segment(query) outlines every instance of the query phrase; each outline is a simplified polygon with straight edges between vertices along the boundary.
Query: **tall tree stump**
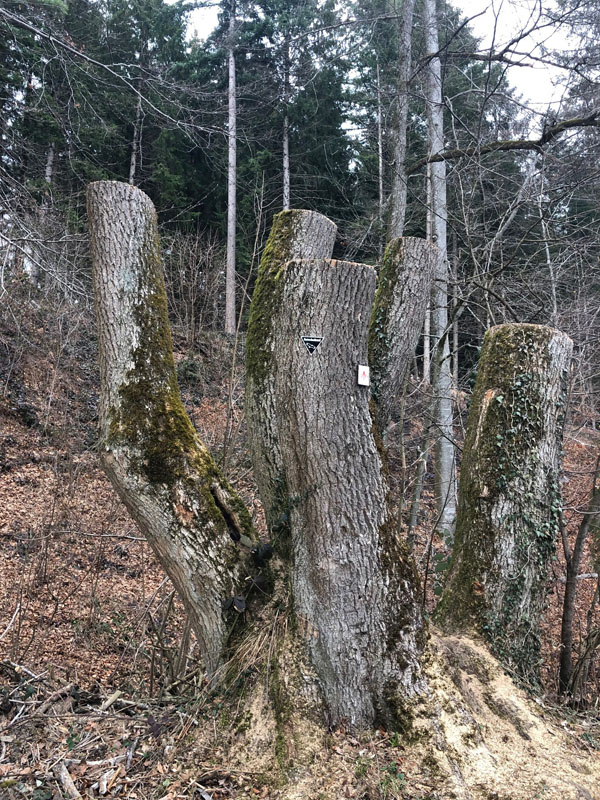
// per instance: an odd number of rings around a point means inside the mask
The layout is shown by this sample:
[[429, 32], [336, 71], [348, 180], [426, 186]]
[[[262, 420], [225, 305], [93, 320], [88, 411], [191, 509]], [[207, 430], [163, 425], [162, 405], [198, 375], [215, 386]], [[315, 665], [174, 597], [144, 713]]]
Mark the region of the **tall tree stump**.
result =
[[220, 664], [230, 625], [223, 608], [224, 601], [239, 593], [246, 571], [239, 544], [252, 547], [253, 528], [245, 506], [222, 475], [198, 437], [183, 407], [177, 383], [154, 207], [145, 193], [127, 184], [102, 181], [88, 186], [88, 207], [95, 298], [99, 339], [101, 456], [108, 476], [175, 586], [191, 618], [207, 670], [213, 675]]
[[300, 210], [287, 210], [276, 215], [261, 259], [257, 280], [252, 299], [246, 342], [246, 389], [245, 412], [254, 474], [270, 533], [275, 543], [283, 545], [287, 542], [287, 516], [281, 502], [286, 495], [285, 477], [282, 466], [275, 408], [274, 385], [273, 339], [281, 304], [281, 296], [286, 263], [295, 258], [327, 258], [332, 254], [337, 228], [328, 218], [315, 212]]
[[559, 479], [562, 435], [572, 342], [565, 334], [545, 326], [510, 324], [491, 328], [485, 335], [468, 421], [461, 471], [456, 536], [448, 580], [435, 616], [445, 629], [456, 630], [474, 627], [485, 637], [500, 660], [524, 680], [537, 679], [540, 655], [539, 621], [545, 604], [547, 570], [558, 532], [561, 500]]
[[369, 334], [369, 362], [371, 367], [372, 393], [378, 426], [383, 433], [390, 420], [392, 408], [400, 394], [408, 374], [423, 327], [427, 305], [429, 300], [437, 255], [435, 247], [427, 240], [413, 237], [393, 239], [386, 247], [372, 310]]
[[276, 403], [282, 461], [287, 483], [287, 507], [292, 521], [292, 581], [294, 609], [334, 724], [343, 720], [360, 725], [379, 720], [398, 729], [407, 724], [408, 701], [424, 689], [420, 661], [424, 640], [414, 567], [405, 546], [397, 539], [387, 506], [381, 458], [373, 436], [368, 387], [358, 383], [359, 365], [367, 365], [367, 335], [376, 279], [374, 270], [366, 265], [320, 259], [289, 262], [280, 280], [280, 310], [273, 340]]

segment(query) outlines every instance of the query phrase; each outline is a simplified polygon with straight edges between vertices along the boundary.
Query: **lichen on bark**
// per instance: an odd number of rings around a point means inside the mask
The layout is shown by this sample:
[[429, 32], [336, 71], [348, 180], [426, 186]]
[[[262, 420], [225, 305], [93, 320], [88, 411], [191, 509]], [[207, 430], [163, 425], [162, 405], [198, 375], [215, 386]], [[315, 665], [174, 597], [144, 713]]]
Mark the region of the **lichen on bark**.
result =
[[485, 337], [469, 414], [461, 472], [456, 536], [447, 583], [435, 617], [446, 630], [474, 628], [484, 636], [495, 654], [523, 680], [537, 681], [540, 655], [539, 624], [545, 603], [547, 566], [553, 554], [561, 508], [559, 474], [569, 363], [573, 344], [566, 335], [545, 326], [514, 324], [490, 328]]

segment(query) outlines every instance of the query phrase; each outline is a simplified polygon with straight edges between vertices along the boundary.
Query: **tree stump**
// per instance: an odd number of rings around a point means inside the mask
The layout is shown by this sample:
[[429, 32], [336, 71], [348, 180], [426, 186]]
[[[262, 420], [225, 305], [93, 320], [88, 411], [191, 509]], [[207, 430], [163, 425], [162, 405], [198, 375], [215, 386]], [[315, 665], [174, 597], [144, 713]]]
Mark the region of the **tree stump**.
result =
[[287, 546], [287, 518], [281, 502], [286, 495], [285, 477], [282, 466], [275, 408], [274, 387], [273, 338], [277, 317], [281, 307], [281, 292], [286, 263], [293, 258], [326, 258], [332, 254], [337, 227], [328, 218], [315, 212], [300, 210], [279, 212], [274, 218], [272, 228], [260, 262], [258, 276], [252, 299], [246, 342], [246, 389], [245, 412], [254, 474], [271, 536], [281, 553]]
[[429, 300], [436, 261], [436, 248], [425, 239], [405, 237], [392, 240], [388, 245], [385, 252], [372, 311], [369, 333], [369, 362], [371, 367], [372, 393], [378, 427], [383, 434], [389, 422], [392, 409], [402, 391], [423, 327], [427, 305]]
[[424, 684], [419, 662], [424, 644], [423, 627], [417, 595], [417, 577], [406, 547], [397, 539], [394, 523], [389, 514], [381, 460], [372, 431], [368, 385], [358, 385], [359, 365], [367, 365], [367, 335], [376, 279], [373, 268], [360, 264], [319, 259], [289, 262], [281, 278], [278, 324], [273, 331], [274, 382], [282, 461], [287, 487], [286, 504], [292, 531], [292, 584], [294, 609], [334, 725], [343, 720], [362, 726], [377, 720], [398, 730], [409, 726], [410, 699], [422, 691]]
[[560, 467], [562, 434], [572, 342], [565, 334], [545, 326], [510, 324], [491, 328], [485, 335], [468, 421], [461, 471], [456, 536], [448, 580], [435, 616], [447, 631], [474, 627], [483, 635], [502, 662], [523, 679], [536, 681], [540, 655], [539, 621], [545, 604], [547, 569], [555, 547], [561, 510]]
[[239, 594], [247, 573], [240, 543], [251, 549], [254, 536], [251, 520], [241, 500], [231, 488], [200, 441], [184, 409], [177, 384], [154, 207], [145, 193], [125, 183], [102, 181], [88, 186], [88, 209], [95, 299], [99, 337], [101, 457], [108, 476], [175, 586], [192, 620], [207, 671], [213, 675], [220, 664], [231, 623], [223, 609], [225, 600]]

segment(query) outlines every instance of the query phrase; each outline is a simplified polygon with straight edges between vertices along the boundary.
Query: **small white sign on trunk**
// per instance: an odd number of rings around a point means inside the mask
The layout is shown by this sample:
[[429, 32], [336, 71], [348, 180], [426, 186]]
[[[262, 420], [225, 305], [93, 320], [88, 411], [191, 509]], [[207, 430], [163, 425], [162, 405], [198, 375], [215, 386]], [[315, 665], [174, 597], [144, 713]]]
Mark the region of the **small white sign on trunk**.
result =
[[358, 364], [358, 385], [365, 386], [370, 386], [370, 370], [369, 366]]

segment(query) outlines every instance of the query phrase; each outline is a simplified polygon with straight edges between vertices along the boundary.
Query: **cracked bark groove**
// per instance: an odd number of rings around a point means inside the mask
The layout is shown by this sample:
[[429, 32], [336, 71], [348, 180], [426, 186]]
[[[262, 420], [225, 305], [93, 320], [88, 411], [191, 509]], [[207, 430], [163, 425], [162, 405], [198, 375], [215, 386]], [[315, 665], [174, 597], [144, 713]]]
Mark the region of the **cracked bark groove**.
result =
[[543, 325], [509, 324], [491, 328], [485, 335], [468, 420], [461, 472], [455, 543], [447, 583], [435, 616], [446, 630], [477, 629], [485, 638], [498, 658], [520, 678], [537, 681], [540, 654], [539, 623], [545, 604], [547, 568], [554, 551], [560, 512], [560, 460], [567, 388], [572, 342], [565, 334]]
[[[387, 490], [373, 433], [368, 388], [357, 384], [357, 364], [367, 364], [367, 335], [376, 282], [375, 270], [366, 265], [321, 259], [291, 261], [286, 267], [277, 327], [273, 332], [275, 389], [282, 460], [286, 475], [293, 550], [292, 577], [294, 608], [312, 663], [315, 667], [333, 724], [344, 720], [359, 726], [379, 721], [399, 731], [409, 727], [410, 700], [425, 689], [419, 662], [425, 641], [417, 596], [417, 579], [409, 553], [395, 535], [395, 525], [387, 510]], [[311, 355], [303, 344], [302, 335], [323, 336], [322, 342]]]
[[241, 500], [229, 485], [198, 438], [182, 404], [178, 387], [169, 326], [155, 211], [150, 199], [141, 191], [125, 183], [102, 181], [88, 186], [88, 207], [95, 301], [99, 337], [101, 457], [108, 476], [176, 588], [192, 620], [207, 671], [212, 676], [221, 663], [229, 626], [221, 607], [225, 599], [237, 593], [246, 573], [238, 541], [251, 545], [254, 537], [251, 520]]
[[388, 245], [385, 252], [372, 311], [369, 332], [369, 363], [371, 368], [372, 390], [375, 416], [380, 432], [385, 432], [391, 416], [391, 411], [401, 392], [422, 331], [436, 263], [436, 247], [426, 240], [413, 237], [393, 239]]
[[275, 411], [273, 349], [273, 337], [281, 302], [281, 291], [286, 262], [295, 258], [328, 258], [332, 254], [337, 228], [328, 218], [316, 212], [301, 210], [287, 210], [276, 215], [261, 259], [257, 280], [252, 299], [246, 341], [246, 388], [245, 411], [249, 443], [254, 473], [271, 537], [281, 550], [286, 548], [286, 511], [281, 504], [286, 494]]

